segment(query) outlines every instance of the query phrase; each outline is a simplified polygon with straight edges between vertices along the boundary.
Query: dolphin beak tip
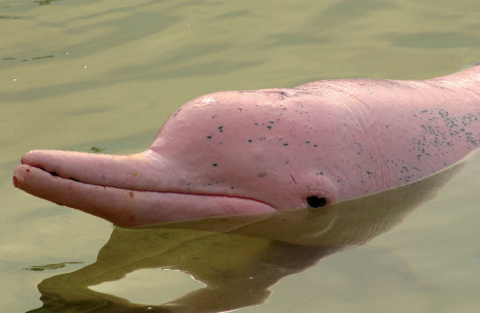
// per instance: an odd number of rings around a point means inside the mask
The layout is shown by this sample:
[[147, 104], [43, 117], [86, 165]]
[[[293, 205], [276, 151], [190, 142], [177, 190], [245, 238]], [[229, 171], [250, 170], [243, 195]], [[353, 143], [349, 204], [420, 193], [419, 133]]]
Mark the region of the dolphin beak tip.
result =
[[13, 183], [14, 187], [24, 190], [27, 183], [28, 175], [30, 171], [30, 166], [28, 165], [23, 164], [16, 167], [13, 174]]

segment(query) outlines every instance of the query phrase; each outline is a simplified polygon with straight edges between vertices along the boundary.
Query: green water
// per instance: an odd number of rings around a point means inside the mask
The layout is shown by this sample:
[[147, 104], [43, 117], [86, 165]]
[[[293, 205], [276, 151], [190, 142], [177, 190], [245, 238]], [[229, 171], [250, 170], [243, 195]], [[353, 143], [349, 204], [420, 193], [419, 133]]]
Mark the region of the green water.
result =
[[[35, 198], [13, 188], [12, 173], [22, 154], [33, 149], [56, 149], [88, 151], [93, 147], [113, 154], [138, 152], [147, 148], [164, 120], [184, 102], [208, 92], [275, 87], [290, 87], [319, 79], [355, 77], [405, 79], [425, 79], [454, 72], [471, 62], [480, 61], [480, 3], [473, 1], [389, 1], [361, 0], [331, 1], [200, 1], [78, 0], [30, 1], [0, 1], [0, 195], [2, 202], [0, 225], [0, 312], [25, 312], [43, 306], [37, 286], [45, 279], [77, 270], [93, 263], [112, 233], [113, 227], [103, 220]], [[480, 157], [475, 156], [459, 174], [431, 201], [419, 208], [393, 230], [378, 237], [365, 246], [326, 257], [309, 269], [286, 277], [268, 288], [272, 292], [265, 303], [241, 308], [240, 312], [478, 312], [480, 308], [480, 207]], [[90, 288], [137, 303], [156, 305], [171, 301], [204, 286], [181, 271], [145, 269], [130, 273], [122, 280]], [[244, 249], [253, 256], [264, 255], [271, 243], [260, 240]], [[239, 267], [234, 261], [222, 271]]]

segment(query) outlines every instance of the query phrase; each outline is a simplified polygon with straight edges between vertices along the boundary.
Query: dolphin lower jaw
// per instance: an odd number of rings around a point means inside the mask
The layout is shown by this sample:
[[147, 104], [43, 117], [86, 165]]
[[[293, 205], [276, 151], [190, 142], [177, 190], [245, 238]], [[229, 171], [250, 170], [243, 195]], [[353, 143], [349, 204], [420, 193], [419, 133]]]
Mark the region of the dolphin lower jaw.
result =
[[244, 214], [268, 214], [278, 211], [272, 206], [257, 200], [232, 196], [208, 194], [195, 194], [166, 191], [147, 191], [123, 189], [116, 187], [96, 185], [58, 176], [56, 173], [50, 173], [40, 168], [24, 164], [15, 169], [13, 180], [15, 186], [33, 195], [63, 206], [74, 208], [105, 219], [120, 227], [128, 227], [151, 226], [164, 223], [203, 218]]

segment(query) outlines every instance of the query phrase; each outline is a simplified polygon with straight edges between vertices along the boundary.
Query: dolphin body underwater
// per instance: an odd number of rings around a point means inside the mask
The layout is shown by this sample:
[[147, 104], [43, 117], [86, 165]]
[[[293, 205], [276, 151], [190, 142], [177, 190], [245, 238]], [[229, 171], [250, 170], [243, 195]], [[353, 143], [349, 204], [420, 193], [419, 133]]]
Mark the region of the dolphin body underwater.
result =
[[141, 153], [129, 155], [109, 155], [62, 151], [40, 150], [26, 153], [14, 172], [13, 181], [15, 186], [35, 196], [98, 216], [122, 227], [137, 227], [202, 218], [282, 211], [308, 207], [319, 208], [332, 203], [359, 197], [413, 182], [443, 169], [457, 162], [480, 146], [480, 65], [450, 75], [422, 81], [358, 79], [326, 80], [308, 83], [291, 89], [283, 88], [212, 93], [192, 100], [183, 105], [164, 123], [149, 149]]

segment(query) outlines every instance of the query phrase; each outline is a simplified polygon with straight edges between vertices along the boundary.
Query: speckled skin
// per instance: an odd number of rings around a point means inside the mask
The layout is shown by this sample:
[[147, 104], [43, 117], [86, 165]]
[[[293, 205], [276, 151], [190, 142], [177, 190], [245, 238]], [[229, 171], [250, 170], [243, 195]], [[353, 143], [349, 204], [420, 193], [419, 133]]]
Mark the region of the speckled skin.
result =
[[307, 197], [316, 196], [330, 203], [362, 196], [411, 182], [436, 172], [460, 160], [480, 145], [480, 65], [455, 74], [423, 81], [404, 81], [357, 79], [331, 80], [308, 83], [295, 88], [221, 92], [202, 96], [183, 105], [163, 125], [150, 148], [145, 152], [128, 156], [116, 156], [58, 151], [33, 151], [24, 155], [14, 174], [14, 186], [39, 197], [102, 217], [124, 227], [140, 226], [212, 216], [252, 213], [263, 213], [307, 207]]

